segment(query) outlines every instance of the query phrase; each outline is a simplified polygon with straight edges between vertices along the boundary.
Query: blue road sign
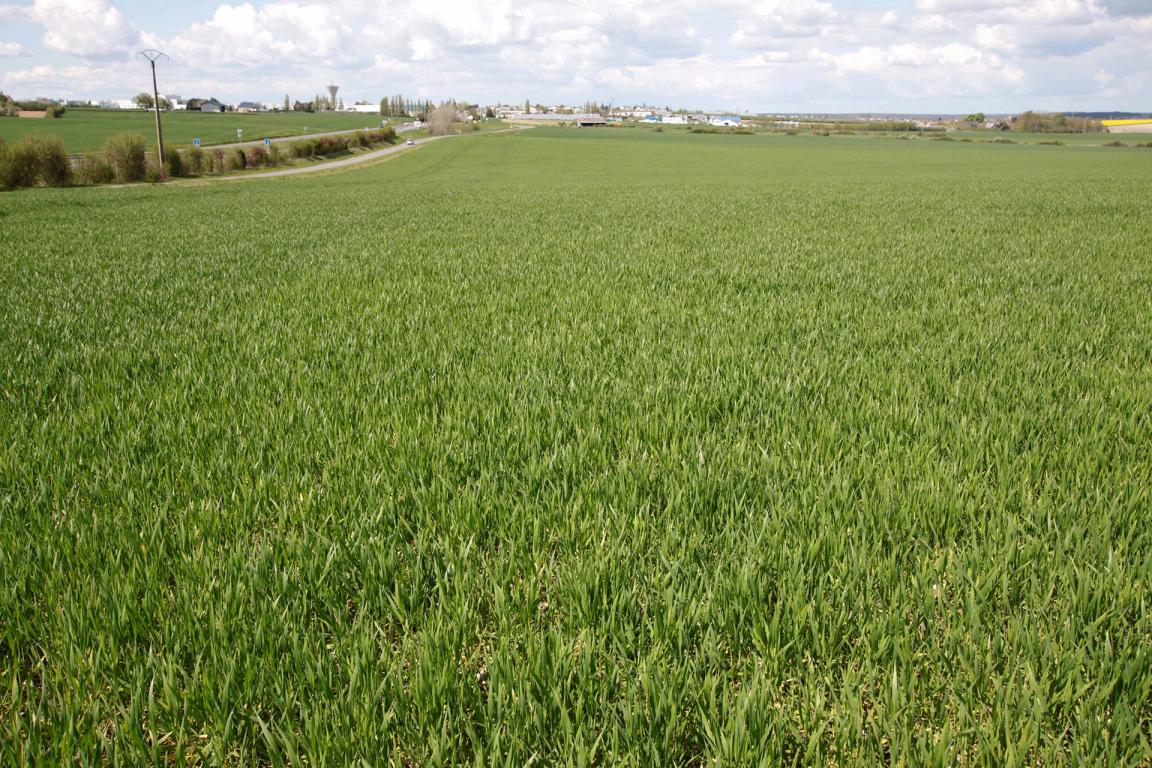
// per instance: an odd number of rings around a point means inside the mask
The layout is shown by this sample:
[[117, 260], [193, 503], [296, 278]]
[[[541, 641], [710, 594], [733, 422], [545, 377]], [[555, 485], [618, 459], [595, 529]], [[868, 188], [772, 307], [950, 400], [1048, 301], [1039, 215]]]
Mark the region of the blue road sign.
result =
[[199, 138], [193, 138], [193, 143], [195, 147], [200, 147], [201, 145], [201, 139]]
[[264, 141], [265, 146], [269, 146], [273, 143], [272, 142], [270, 138], [265, 138]]

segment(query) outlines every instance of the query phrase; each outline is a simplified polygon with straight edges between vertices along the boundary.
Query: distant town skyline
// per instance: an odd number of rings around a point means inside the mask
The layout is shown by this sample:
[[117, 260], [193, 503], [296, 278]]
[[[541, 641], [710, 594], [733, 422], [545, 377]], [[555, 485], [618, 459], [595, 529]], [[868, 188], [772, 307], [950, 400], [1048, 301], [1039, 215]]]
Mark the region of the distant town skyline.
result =
[[602, 0], [575, 2], [352, 2], [158, 3], [135, 0], [34, 0], [0, 3], [0, 89], [21, 98], [125, 99], [151, 87], [146, 68], [132, 57], [141, 47], [161, 48], [172, 58], [160, 68], [161, 92], [232, 101], [257, 100], [279, 105], [285, 95], [307, 101], [335, 82], [347, 104], [398, 94], [435, 101], [452, 97], [480, 102], [581, 104], [590, 101], [752, 112], [873, 112], [914, 113], [1013, 112], [1029, 109], [1146, 111], [1152, 109], [1152, 2], [1141, 0], [724, 0], [707, 3], [667, 0], [620, 5]]

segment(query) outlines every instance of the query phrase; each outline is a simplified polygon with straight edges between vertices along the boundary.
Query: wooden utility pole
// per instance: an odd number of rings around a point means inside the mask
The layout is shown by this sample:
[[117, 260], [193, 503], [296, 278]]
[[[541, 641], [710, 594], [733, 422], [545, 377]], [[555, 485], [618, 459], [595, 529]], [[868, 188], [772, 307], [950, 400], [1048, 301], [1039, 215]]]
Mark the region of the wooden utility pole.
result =
[[142, 58], [149, 61], [151, 66], [154, 97], [154, 108], [157, 142], [158, 172], [162, 175], [164, 171], [164, 155], [159, 98], [156, 74], [156, 62], [161, 59], [168, 60], [168, 56], [157, 50], [148, 49], [137, 53], [137, 57]]

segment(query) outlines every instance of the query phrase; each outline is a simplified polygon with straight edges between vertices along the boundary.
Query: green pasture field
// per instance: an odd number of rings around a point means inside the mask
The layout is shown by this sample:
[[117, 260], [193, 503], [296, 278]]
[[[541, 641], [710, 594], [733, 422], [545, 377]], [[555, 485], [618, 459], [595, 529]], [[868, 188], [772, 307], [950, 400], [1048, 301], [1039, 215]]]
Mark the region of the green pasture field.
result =
[[342, 174], [213, 184], [29, 190], [0, 195], [0, 764], [328, 765], [935, 766], [1146, 765], [1152, 750], [1152, 227], [1152, 152], [1052, 147], [545, 128], [435, 142], [388, 162]]
[[[243, 129], [243, 139], [248, 141], [328, 131], [351, 130], [379, 127], [383, 118], [373, 115], [332, 112], [308, 113], [296, 112], [274, 113], [223, 113], [217, 114], [174, 111], [161, 114], [165, 144], [191, 145], [194, 138], [200, 138], [205, 145], [235, 142], [237, 129]], [[133, 110], [70, 110], [61, 118], [26, 119], [10, 118], [0, 119], [0, 139], [10, 143], [29, 133], [53, 133], [59, 135], [70, 153], [84, 153], [100, 149], [109, 136], [122, 131], [135, 131], [143, 134], [152, 147], [155, 143], [155, 128], [154, 115], [151, 111]]]

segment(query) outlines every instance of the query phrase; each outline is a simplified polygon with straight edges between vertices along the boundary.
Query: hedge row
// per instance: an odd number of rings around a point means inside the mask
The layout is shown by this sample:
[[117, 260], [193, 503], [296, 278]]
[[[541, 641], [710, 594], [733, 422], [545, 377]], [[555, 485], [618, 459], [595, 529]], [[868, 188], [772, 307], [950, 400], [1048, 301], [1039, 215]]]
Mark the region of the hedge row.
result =
[[[25, 136], [10, 146], [0, 140], [0, 187], [7, 189], [40, 185], [61, 186], [72, 184], [96, 185], [160, 180], [161, 174], [150, 161], [144, 136], [138, 133], [129, 132], [111, 136], [100, 151], [82, 157], [73, 169], [60, 137], [50, 134]], [[229, 171], [278, 166], [287, 158], [312, 158], [341, 154], [357, 148], [368, 148], [394, 143], [396, 135], [391, 127], [342, 135], [300, 140], [289, 144], [285, 151], [278, 145], [206, 150], [197, 147], [184, 151], [172, 149], [165, 154], [163, 175], [170, 178], [224, 173]]]
[[142, 135], [135, 133], [122, 133], [110, 137], [101, 151], [84, 156], [73, 168], [60, 137], [52, 134], [28, 134], [9, 146], [0, 139], [0, 187], [11, 189], [41, 185], [48, 186], [64, 186], [72, 184], [88, 184], [129, 183], [153, 179], [158, 176], [146, 163], [146, 145]]
[[298, 140], [285, 145], [273, 144], [267, 147], [259, 145], [226, 150], [221, 148], [205, 149], [197, 147], [181, 152], [171, 151], [165, 157], [166, 172], [169, 177], [181, 177], [219, 174], [234, 171], [278, 166], [290, 159], [306, 159], [336, 155], [360, 148], [371, 148], [395, 142], [396, 134], [392, 128], [385, 128], [340, 135]]

